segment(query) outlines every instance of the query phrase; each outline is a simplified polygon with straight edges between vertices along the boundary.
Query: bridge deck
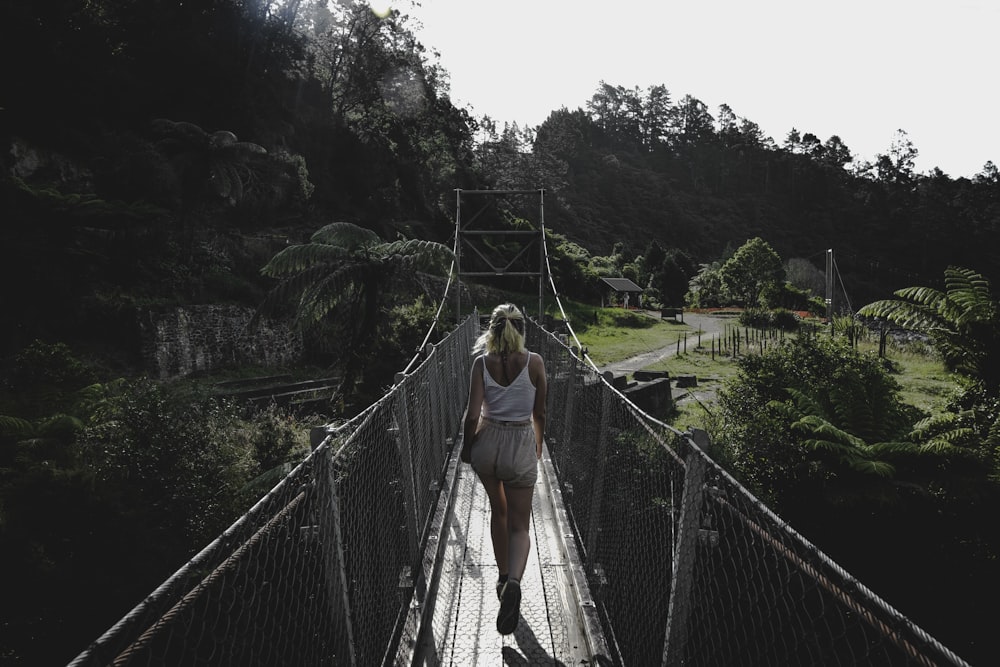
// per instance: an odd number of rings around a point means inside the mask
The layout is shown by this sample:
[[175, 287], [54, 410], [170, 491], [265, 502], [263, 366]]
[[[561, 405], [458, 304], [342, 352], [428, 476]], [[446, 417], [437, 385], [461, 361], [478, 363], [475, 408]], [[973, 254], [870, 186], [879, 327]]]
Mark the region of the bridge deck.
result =
[[499, 605], [495, 590], [497, 574], [489, 531], [490, 511], [487, 497], [470, 466], [460, 464], [454, 467], [455, 487], [452, 509], [441, 524], [441, 540], [445, 540], [433, 602], [433, 620], [425, 625], [413, 663], [428, 665], [564, 665], [604, 663], [608, 654], [580, 560], [575, 549], [558, 488], [546, 450], [533, 499], [532, 526], [532, 547], [522, 585], [521, 617], [515, 634], [504, 637], [496, 633], [495, 620]]

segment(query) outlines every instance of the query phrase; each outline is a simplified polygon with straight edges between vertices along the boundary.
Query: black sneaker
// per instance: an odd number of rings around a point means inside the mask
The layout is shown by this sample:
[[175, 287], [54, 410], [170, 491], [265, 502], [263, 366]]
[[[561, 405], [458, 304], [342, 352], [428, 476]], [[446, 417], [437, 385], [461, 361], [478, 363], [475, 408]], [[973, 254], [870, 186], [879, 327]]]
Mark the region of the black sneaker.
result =
[[498, 599], [502, 601], [502, 593], [505, 583], [506, 582], [502, 582], [498, 581], [496, 585], [496, 592]]
[[503, 635], [508, 635], [514, 632], [517, 626], [519, 618], [519, 609], [521, 598], [521, 590], [519, 582], [514, 580], [508, 580], [501, 591], [500, 602], [500, 609], [497, 618], [497, 631]]

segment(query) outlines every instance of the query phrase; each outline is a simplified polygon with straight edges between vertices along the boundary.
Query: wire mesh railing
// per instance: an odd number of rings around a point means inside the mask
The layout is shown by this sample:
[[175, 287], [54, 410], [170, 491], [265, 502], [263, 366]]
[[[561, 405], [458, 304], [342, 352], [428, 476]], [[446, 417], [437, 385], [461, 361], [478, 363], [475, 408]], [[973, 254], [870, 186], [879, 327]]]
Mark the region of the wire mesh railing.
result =
[[416, 641], [414, 624], [409, 621], [414, 589], [420, 582], [427, 531], [464, 408], [471, 362], [470, 350], [479, 331], [478, 318], [470, 317], [430, 352], [424, 362], [363, 414], [327, 433], [313, 453], [249, 511], [77, 657], [70, 665], [369, 665], [393, 663], [397, 645]]
[[[958, 657], [870, 591], [792, 529], [705, 455], [700, 432], [680, 433], [639, 410], [559, 340], [532, 322], [527, 329], [529, 348], [544, 355], [549, 379], [547, 444], [613, 661], [625, 665], [966, 665]], [[397, 663], [419, 639], [419, 609], [426, 582], [430, 534], [464, 409], [473, 343], [480, 331], [479, 320], [471, 316], [428, 354], [424, 362], [363, 414], [328, 432], [309, 457], [248, 512], [75, 659], [71, 665], [365, 665]]]
[[642, 412], [552, 335], [533, 325], [528, 332], [529, 346], [545, 358], [549, 381], [547, 443], [607, 640], [619, 665], [734, 665], [966, 665], [961, 659], [857, 581], [773, 513], [705, 454], [707, 438], [702, 432], [681, 433]]

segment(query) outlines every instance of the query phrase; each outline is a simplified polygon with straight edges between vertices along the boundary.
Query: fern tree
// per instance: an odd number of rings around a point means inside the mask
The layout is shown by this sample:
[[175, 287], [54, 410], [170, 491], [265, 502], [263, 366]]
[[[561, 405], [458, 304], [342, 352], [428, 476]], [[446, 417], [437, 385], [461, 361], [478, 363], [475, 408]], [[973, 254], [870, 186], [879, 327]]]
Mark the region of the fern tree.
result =
[[961, 466], [949, 465], [963, 457], [963, 450], [942, 439], [921, 437], [928, 420], [922, 420], [909, 429], [914, 411], [879, 387], [874, 392], [863, 384], [858, 376], [850, 376], [819, 392], [804, 391], [791, 387], [785, 388], [790, 400], [771, 402], [770, 407], [789, 420], [791, 430], [814, 459], [842, 477], [855, 480], [855, 484], [841, 486], [852, 494], [863, 489], [883, 500], [896, 499], [895, 491], [900, 485], [927, 490], [929, 485], [940, 485], [939, 470], [950, 467], [954, 471]]
[[896, 464], [905, 460], [907, 475], [920, 451], [905, 437], [920, 414], [900, 399], [900, 387], [875, 356], [858, 353], [842, 339], [799, 337], [739, 360], [739, 371], [720, 394], [721, 417], [725, 425], [723, 437], [728, 443], [736, 469], [753, 490], [787, 511], [832, 496], [843, 500], [874, 496], [882, 500], [892, 495], [895, 484]]
[[313, 233], [308, 243], [287, 247], [274, 256], [262, 269], [263, 274], [281, 281], [270, 292], [261, 307], [260, 313], [273, 313], [288, 303], [293, 307], [295, 322], [307, 333], [323, 330], [327, 340], [334, 343], [329, 350], [343, 374], [342, 386], [350, 390], [364, 365], [380, 330], [387, 320], [388, 309], [395, 305], [399, 295], [412, 290], [416, 277], [424, 273], [444, 272], [452, 255], [451, 250], [439, 243], [417, 239], [386, 242], [371, 230], [347, 222], [334, 222]]
[[1000, 314], [988, 280], [982, 275], [969, 269], [950, 267], [945, 272], [945, 291], [927, 287], [908, 287], [895, 292], [896, 299], [882, 300], [866, 305], [859, 311], [859, 315], [887, 320], [901, 327], [926, 333], [932, 340], [947, 367], [975, 381], [981, 382], [990, 394], [996, 394], [1000, 386]]
[[992, 294], [989, 281], [982, 275], [970, 269], [951, 267], [945, 271], [945, 291], [927, 287], [909, 287], [895, 292], [896, 299], [878, 301], [861, 308], [859, 315], [886, 320], [904, 328], [922, 332], [929, 336], [946, 366], [960, 375], [965, 381], [966, 389], [946, 414], [933, 416], [917, 425], [915, 432], [923, 441], [941, 447], [959, 445], [976, 450], [991, 465], [995, 474], [1000, 471], [1000, 307]]

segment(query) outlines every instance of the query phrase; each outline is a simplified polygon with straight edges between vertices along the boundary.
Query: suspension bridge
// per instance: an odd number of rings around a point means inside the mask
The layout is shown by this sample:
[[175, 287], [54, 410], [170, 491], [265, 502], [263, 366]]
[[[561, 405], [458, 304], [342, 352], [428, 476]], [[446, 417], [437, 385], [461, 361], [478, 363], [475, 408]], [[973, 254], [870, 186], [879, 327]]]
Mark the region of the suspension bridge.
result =
[[70, 665], [365, 665], [872, 665], [967, 666], [964, 661], [857, 580], [763, 504], [707, 455], [707, 436], [696, 430], [681, 432], [644, 413], [612, 385], [585, 356], [531, 319], [526, 329], [527, 346], [545, 357], [549, 381], [547, 435], [533, 504], [531, 553], [523, 582], [522, 618], [514, 635], [498, 636], [493, 625], [497, 610], [488, 502], [469, 466], [459, 463], [462, 417], [480, 319], [474, 313], [411, 364], [382, 398], [347, 423], [315, 430], [312, 453], [246, 513], [79, 655]]

